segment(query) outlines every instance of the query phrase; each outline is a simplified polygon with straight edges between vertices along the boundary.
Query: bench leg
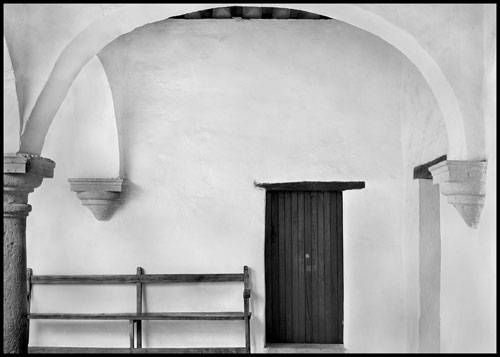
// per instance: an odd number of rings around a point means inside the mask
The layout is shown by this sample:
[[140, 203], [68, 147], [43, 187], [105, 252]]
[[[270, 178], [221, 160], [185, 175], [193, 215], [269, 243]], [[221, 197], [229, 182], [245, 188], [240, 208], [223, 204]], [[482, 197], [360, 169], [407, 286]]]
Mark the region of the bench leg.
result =
[[134, 320], [130, 320], [130, 348], [133, 349], [134, 347]]

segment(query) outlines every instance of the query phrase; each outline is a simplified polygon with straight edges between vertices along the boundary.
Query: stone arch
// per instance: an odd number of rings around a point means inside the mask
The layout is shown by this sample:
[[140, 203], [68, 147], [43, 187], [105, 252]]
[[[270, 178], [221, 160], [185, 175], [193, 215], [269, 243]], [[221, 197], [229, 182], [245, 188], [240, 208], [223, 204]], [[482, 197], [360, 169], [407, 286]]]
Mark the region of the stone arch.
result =
[[[47, 132], [56, 114], [75, 78], [88, 61], [116, 38], [146, 24], [182, 14], [219, 7], [219, 5], [180, 4], [174, 7], [162, 4], [149, 4], [145, 5], [131, 5], [115, 11], [90, 25], [70, 42], [58, 58], [46, 84], [39, 96], [32, 111], [21, 139], [20, 152], [40, 155]], [[428, 83], [441, 109], [447, 130], [449, 146], [448, 151], [448, 159], [465, 160], [471, 155], [467, 149], [467, 139], [464, 128], [464, 119], [460, 110], [457, 99], [452, 88], [438, 65], [425, 49], [411, 35], [377, 15], [353, 5], [341, 4], [320, 5], [294, 4], [295, 9], [324, 15], [349, 24], [376, 35], [393, 46], [405, 55], [418, 69]], [[265, 6], [274, 7], [272, 3]]]

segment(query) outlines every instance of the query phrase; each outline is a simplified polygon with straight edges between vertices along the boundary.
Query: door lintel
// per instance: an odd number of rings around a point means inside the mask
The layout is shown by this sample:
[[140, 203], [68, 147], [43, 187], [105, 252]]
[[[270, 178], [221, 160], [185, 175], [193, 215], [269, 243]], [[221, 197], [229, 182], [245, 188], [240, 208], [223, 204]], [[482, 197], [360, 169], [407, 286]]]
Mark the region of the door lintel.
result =
[[254, 182], [254, 186], [264, 188], [269, 191], [340, 191], [356, 189], [361, 189], [365, 188], [365, 181], [330, 181], [326, 182], [320, 181], [303, 181], [299, 182], [293, 182], [271, 183], [262, 183]]

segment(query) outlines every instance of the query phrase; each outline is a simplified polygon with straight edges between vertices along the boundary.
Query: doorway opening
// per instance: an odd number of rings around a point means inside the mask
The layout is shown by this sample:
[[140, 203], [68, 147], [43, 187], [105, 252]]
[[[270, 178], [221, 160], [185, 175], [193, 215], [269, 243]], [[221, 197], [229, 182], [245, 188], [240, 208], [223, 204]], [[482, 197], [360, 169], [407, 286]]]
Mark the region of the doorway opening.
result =
[[297, 182], [276, 184], [258, 184], [258, 186], [266, 188], [265, 239], [266, 324], [266, 344], [323, 344], [327, 345], [343, 344], [344, 293], [343, 288], [344, 277], [343, 270], [343, 223], [342, 190], [364, 188], [364, 182]]

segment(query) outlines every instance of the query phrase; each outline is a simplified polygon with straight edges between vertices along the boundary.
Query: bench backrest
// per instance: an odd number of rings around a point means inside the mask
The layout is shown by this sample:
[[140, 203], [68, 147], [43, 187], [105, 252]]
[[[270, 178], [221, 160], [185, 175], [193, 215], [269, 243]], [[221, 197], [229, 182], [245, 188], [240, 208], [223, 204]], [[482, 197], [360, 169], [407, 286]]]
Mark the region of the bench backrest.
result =
[[[246, 352], [250, 352], [250, 326], [249, 321], [250, 317], [249, 304], [250, 292], [248, 267], [244, 266], [243, 273], [225, 274], [145, 274], [143, 267], [138, 267], [136, 275], [33, 275], [32, 269], [27, 269], [28, 297], [28, 314], [30, 314], [30, 309], [33, 284], [87, 284], [91, 285], [100, 284], [135, 284], [137, 289], [136, 302], [136, 307], [137, 315], [142, 314], [143, 298], [143, 284], [189, 283], [232, 282], [243, 282], [243, 314], [245, 322], [245, 336]], [[137, 341], [137, 348], [142, 348], [142, 320], [133, 320], [136, 325]], [[131, 338], [131, 348], [134, 348], [133, 332]]]

